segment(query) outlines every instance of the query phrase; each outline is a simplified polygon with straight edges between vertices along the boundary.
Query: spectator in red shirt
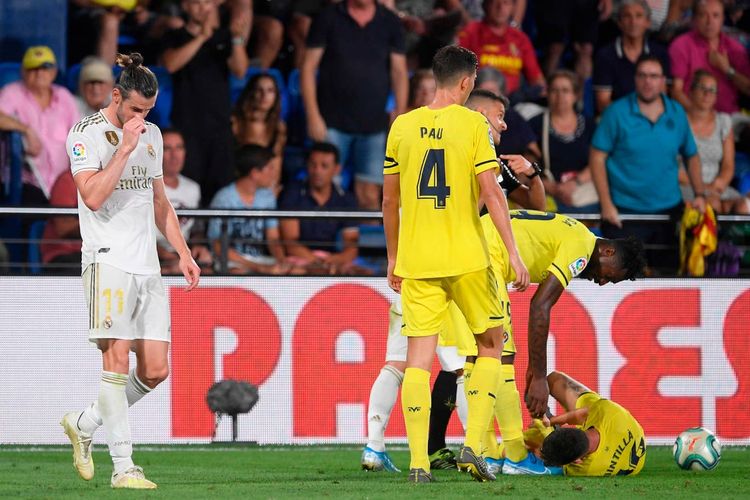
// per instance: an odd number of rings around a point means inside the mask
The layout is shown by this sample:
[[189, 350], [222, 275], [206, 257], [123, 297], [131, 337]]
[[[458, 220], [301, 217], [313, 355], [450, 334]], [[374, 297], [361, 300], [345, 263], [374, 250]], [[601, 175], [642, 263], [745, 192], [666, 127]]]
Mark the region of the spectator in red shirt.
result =
[[530, 85], [541, 94], [545, 94], [545, 80], [536, 57], [532, 44], [526, 34], [510, 25], [514, 7], [514, 0], [484, 0], [483, 5], [485, 15], [482, 20], [469, 23], [459, 35], [459, 45], [469, 49], [476, 53], [480, 67], [491, 66], [502, 72], [506, 79], [506, 90], [510, 96], [520, 89], [521, 73]]
[[[78, 216], [59, 216], [48, 219], [42, 238], [45, 242], [40, 245], [42, 261], [45, 265], [51, 264], [47, 271], [52, 274], [65, 274], [76, 275], [80, 274], [81, 250], [81, 238]], [[66, 169], [59, 175], [52, 188], [50, 198], [50, 205], [54, 207], [75, 208], [78, 202], [76, 186], [70, 169]], [[72, 240], [63, 242], [49, 240]]]

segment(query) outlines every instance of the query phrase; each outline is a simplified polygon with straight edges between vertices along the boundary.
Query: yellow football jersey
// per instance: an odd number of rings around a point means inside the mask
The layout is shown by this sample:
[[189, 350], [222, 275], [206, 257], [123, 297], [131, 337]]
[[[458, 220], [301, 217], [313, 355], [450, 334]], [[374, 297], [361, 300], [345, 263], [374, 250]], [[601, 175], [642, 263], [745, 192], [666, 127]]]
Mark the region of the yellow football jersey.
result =
[[[579, 275], [587, 265], [595, 246], [596, 236], [584, 225], [573, 218], [558, 214], [529, 210], [510, 210], [511, 226], [519, 253], [528, 269], [531, 283], [541, 283], [550, 273], [554, 274], [563, 286], [567, 287], [571, 279]], [[512, 282], [515, 278], [515, 274], [509, 263], [507, 249], [488, 214], [480, 219], [487, 239], [491, 261], [494, 270], [504, 276], [506, 283]]]
[[451, 105], [437, 110], [422, 107], [400, 116], [394, 121], [388, 136], [383, 174], [399, 174], [401, 218], [395, 274], [405, 278], [418, 279], [454, 276], [486, 268], [489, 263], [485, 239], [481, 228], [477, 206], [480, 189], [476, 176], [487, 169], [499, 169], [488, 122], [481, 114], [459, 105]]
[[592, 392], [581, 395], [577, 400], [576, 408], [589, 407], [589, 413], [585, 422], [579, 428], [583, 430], [594, 428], [599, 432], [600, 438], [599, 445], [595, 451], [587, 456], [578, 464], [569, 464], [564, 467], [565, 475], [576, 476], [605, 476], [638, 474], [642, 469], [646, 460], [646, 445], [643, 429], [636, 419], [624, 408], [615, 402], [602, 398], [598, 394]]

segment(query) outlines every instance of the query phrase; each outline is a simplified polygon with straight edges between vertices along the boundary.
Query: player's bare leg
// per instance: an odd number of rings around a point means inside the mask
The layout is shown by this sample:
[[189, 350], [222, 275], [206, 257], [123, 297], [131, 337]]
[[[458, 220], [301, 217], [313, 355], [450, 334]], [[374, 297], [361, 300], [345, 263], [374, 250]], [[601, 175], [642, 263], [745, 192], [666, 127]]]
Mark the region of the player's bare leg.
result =
[[139, 385], [144, 385], [151, 391], [167, 378], [169, 374], [168, 356], [169, 342], [154, 340], [136, 340], [134, 343], [137, 362], [136, 373]]

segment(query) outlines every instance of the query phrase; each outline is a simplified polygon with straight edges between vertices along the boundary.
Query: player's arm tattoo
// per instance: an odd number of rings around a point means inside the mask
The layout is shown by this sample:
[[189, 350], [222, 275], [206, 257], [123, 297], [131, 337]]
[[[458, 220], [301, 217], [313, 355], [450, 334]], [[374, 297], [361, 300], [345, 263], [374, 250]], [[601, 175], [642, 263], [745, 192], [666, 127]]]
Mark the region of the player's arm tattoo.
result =
[[552, 307], [557, 301], [564, 290], [563, 286], [554, 275], [550, 274], [539, 287], [532, 298], [529, 315], [528, 339], [529, 359], [529, 367], [533, 376], [543, 378], [547, 376], [547, 342], [551, 311]]
[[566, 386], [566, 390], [572, 391], [577, 397], [581, 395], [591, 391], [587, 387], [581, 384], [575, 380], [564, 374], [561, 374], [565, 377], [563, 379]]

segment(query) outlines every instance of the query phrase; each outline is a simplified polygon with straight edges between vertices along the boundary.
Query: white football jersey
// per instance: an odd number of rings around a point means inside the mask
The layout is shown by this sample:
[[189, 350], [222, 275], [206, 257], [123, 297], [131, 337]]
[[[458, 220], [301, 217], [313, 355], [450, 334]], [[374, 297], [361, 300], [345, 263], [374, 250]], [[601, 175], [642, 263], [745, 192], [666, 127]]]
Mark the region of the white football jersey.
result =
[[[119, 182], [112, 194], [97, 211], [89, 210], [78, 193], [78, 208], [82, 241], [82, 269], [94, 262], [105, 263], [129, 273], [138, 274], [153, 274], [161, 272], [156, 247], [156, 228], [154, 215], [153, 186], [154, 179], [162, 178], [162, 137], [157, 125], [146, 122], [146, 132], [140, 137], [137, 147], [130, 155]], [[100, 111], [82, 119], [69, 132], [66, 143], [66, 149], [70, 160], [73, 176], [82, 171], [97, 171], [105, 168], [122, 141], [122, 129], [115, 126]]]

